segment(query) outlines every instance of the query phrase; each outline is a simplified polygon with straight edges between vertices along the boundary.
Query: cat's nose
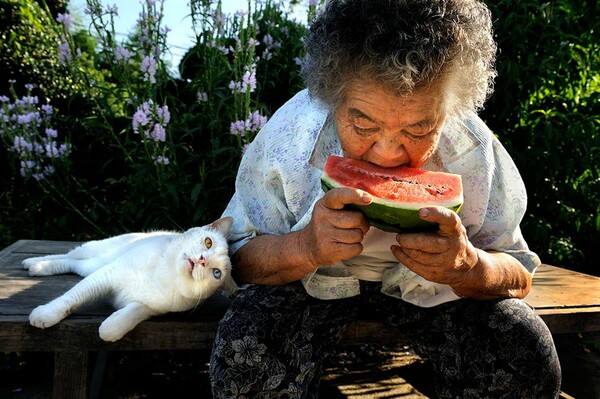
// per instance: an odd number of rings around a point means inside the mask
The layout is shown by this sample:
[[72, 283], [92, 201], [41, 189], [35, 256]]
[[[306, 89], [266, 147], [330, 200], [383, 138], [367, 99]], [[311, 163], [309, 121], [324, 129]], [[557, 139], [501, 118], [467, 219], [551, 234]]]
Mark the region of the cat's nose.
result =
[[201, 255], [199, 259], [196, 262], [196, 264], [198, 264], [204, 267], [206, 266], [208, 262], [206, 258], [205, 259], [203, 255]]

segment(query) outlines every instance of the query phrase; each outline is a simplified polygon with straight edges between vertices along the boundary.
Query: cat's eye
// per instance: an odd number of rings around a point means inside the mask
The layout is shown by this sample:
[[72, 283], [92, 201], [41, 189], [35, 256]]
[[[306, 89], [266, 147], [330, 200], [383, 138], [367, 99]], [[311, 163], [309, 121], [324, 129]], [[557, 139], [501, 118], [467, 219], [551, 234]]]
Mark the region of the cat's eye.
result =
[[204, 243], [207, 249], [210, 249], [212, 246], [212, 242], [211, 238], [207, 237], [206, 237], [204, 241]]
[[222, 273], [220, 269], [218, 269], [214, 268], [213, 270], [212, 268], [212, 273], [214, 278], [218, 280], [221, 279], [222, 275]]

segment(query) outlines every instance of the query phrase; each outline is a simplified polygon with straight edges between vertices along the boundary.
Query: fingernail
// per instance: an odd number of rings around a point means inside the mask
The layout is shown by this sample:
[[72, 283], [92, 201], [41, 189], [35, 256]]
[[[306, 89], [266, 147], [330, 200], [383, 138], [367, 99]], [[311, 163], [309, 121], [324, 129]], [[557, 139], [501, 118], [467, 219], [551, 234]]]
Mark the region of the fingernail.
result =
[[428, 209], [420, 209], [419, 213], [420, 217], [425, 218], [429, 216], [430, 212]]
[[363, 192], [362, 197], [363, 202], [368, 203], [370, 203], [372, 201], [372, 197], [369, 193]]

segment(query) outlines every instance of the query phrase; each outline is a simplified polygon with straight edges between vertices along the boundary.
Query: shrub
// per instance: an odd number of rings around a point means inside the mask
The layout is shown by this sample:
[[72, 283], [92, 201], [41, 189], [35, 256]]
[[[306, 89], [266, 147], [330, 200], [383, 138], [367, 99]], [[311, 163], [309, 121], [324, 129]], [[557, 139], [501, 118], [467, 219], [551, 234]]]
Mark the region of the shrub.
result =
[[[17, 213], [27, 213], [31, 219], [22, 232], [7, 233], [7, 241], [22, 237], [86, 239], [129, 231], [162, 228], [182, 229], [212, 221], [220, 215], [233, 192], [234, 178], [243, 148], [266, 121], [269, 113], [301, 87], [297, 63], [289, 55], [301, 47], [302, 25], [288, 20], [284, 10], [269, 0], [256, 6], [247, 14], [222, 15], [219, 2], [191, 1], [191, 10], [197, 41], [180, 66], [181, 79], [170, 76], [162, 57], [166, 51], [167, 28], [162, 25], [163, 2], [145, 1], [135, 35], [120, 43], [115, 40], [113, 19], [118, 12], [115, 6], [103, 6], [98, 0], [87, 0], [87, 11], [91, 18], [92, 36], [73, 29], [73, 17], [68, 14], [57, 14], [55, 22], [45, 15], [55, 34], [50, 38], [53, 67], [66, 73], [69, 80], [83, 89], [71, 97], [68, 106], [56, 107], [52, 122], [56, 126], [65, 126], [66, 141], [72, 150], [64, 165], [65, 172], [22, 181], [10, 176], [13, 186], [4, 201], [6, 214], [10, 214], [17, 198], [27, 206]], [[43, 93], [43, 87], [33, 78], [33, 91]], [[275, 96], [272, 85], [280, 85]]]
[[596, 2], [572, 2], [565, 0], [557, 0], [542, 3], [532, 0], [505, 0], [489, 3], [495, 18], [495, 26], [500, 52], [498, 60], [499, 74], [494, 95], [487, 105], [484, 117], [508, 148], [523, 175], [529, 194], [529, 210], [522, 227], [529, 244], [545, 262], [597, 274], [594, 250], [600, 240], [600, 45], [597, 39], [600, 23], [593, 15], [600, 13], [600, 4]]
[[[8, 125], [3, 126], [5, 147], [0, 148], [0, 179], [4, 188], [0, 194], [0, 242], [5, 245], [18, 238], [86, 239], [135, 230], [158, 228], [185, 228], [217, 219], [232, 193], [234, 178], [242, 151], [270, 114], [302, 87], [296, 59], [302, 56], [303, 24], [293, 21], [275, 1], [254, 2], [249, 14], [222, 15], [219, 1], [192, 0], [189, 8], [197, 41], [179, 64], [180, 79], [170, 75], [162, 59], [168, 31], [162, 24], [163, 2], [146, 0], [135, 35], [118, 43], [111, 23], [117, 9], [104, 6], [97, 0], [87, 0], [93, 32], [73, 31], [71, 16], [60, 12], [53, 18], [34, 1], [0, 0], [0, 66], [9, 79], [17, 79], [9, 98], [8, 82], [0, 82], [5, 114], [16, 111], [5, 108], [26, 96], [39, 98], [35, 107], [51, 104], [54, 112], [42, 122], [58, 132], [57, 145], [69, 144], [69, 157], [52, 159], [52, 167], [62, 170], [38, 180], [32, 173], [22, 178], [19, 154], [14, 148], [14, 135], [25, 136]], [[596, 38], [600, 25], [593, 17], [600, 11], [598, 2], [586, 1], [574, 5], [569, 1], [502, 0], [488, 3], [493, 13], [499, 49], [497, 86], [482, 115], [513, 156], [529, 190], [529, 209], [522, 226], [529, 245], [541, 255], [543, 261], [593, 273], [594, 246], [600, 238], [600, 98], [600, 45]], [[43, 124], [27, 142], [49, 139]], [[309, 6], [309, 19], [316, 7]]]

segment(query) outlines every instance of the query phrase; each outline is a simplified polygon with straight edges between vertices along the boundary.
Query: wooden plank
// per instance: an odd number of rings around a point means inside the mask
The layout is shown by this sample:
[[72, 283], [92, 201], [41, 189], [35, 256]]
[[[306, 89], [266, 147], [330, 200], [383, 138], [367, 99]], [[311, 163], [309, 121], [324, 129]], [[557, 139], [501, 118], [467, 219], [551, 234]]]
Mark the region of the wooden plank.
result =
[[[31, 277], [21, 266], [21, 261], [27, 257], [66, 252], [81, 243], [64, 241], [20, 240], [0, 251], [0, 350], [5, 352], [26, 351], [55, 351], [55, 374], [54, 395], [58, 398], [83, 398], [88, 396], [88, 351], [141, 350], [210, 350], [220, 320], [230, 301], [220, 295], [210, 298], [202, 307], [192, 312], [175, 313], [153, 318], [142, 323], [120, 340], [114, 343], [103, 342], [98, 335], [99, 324], [114, 310], [106, 303], [84, 307], [55, 326], [45, 330], [35, 328], [29, 325], [28, 315], [35, 306], [45, 303], [66, 291], [79, 281], [80, 277], [72, 275], [41, 277]], [[553, 333], [600, 331], [600, 278], [543, 264], [534, 275], [534, 287], [526, 300], [534, 307]], [[357, 344], [371, 342], [389, 343], [408, 342], [407, 338], [393, 328], [375, 320], [359, 320], [352, 323], [343, 340], [343, 344]]]
[[0, 251], [0, 262], [3, 262], [3, 257], [4, 257], [8, 254], [12, 253], [18, 249], [20, 247], [27, 244], [26, 243], [30, 240], [19, 240], [5, 248]]
[[56, 254], [65, 253], [83, 243], [79, 241], [62, 241], [40, 240], [20, 240], [15, 244], [19, 244], [10, 252], [15, 253], [24, 253], [30, 256], [39, 256], [49, 254]]
[[561, 391], [559, 395], [559, 399], [575, 399], [574, 397], [565, 392]]
[[98, 334], [98, 329], [103, 318], [70, 317], [50, 328], [42, 330], [29, 325], [27, 316], [10, 316], [3, 318], [0, 330], [0, 351], [6, 352], [49, 351], [68, 351], [79, 350], [83, 351], [116, 350], [211, 350], [219, 319], [212, 318], [201, 321], [197, 320], [175, 319], [167, 316], [154, 318], [142, 323], [120, 340], [113, 343], [102, 341]]
[[70, 351], [66, 352], [55, 352], [54, 372], [53, 399], [84, 399], [88, 397], [88, 365], [89, 355], [87, 351]]
[[27, 271], [21, 267], [21, 261], [27, 257], [40, 255], [46, 253], [62, 253], [79, 244], [72, 242], [42, 242], [30, 240], [21, 240], [1, 252], [0, 265], [0, 351], [55, 351], [108, 349], [112, 350], [173, 349], [210, 349], [218, 322], [229, 304], [229, 299], [219, 293], [208, 299], [193, 312], [185, 312], [158, 317], [144, 323], [116, 344], [105, 343], [98, 337], [98, 326], [114, 309], [106, 303], [99, 303], [83, 307], [54, 327], [44, 330], [37, 329], [29, 325], [28, 316], [34, 307], [47, 302], [65, 292], [82, 278], [75, 275], [65, 275], [42, 277], [30, 277]]
[[545, 309], [537, 310], [537, 312], [547, 325], [550, 330], [553, 334], [571, 333], [578, 332], [595, 332], [600, 331], [600, 306], [593, 307], [579, 308], [575, 312], [573, 308], [563, 309]]
[[600, 278], [554, 266], [543, 264], [538, 269], [534, 275], [533, 283], [533, 287], [530, 293], [525, 300], [536, 309], [557, 308], [571, 307], [575, 308], [591, 306], [600, 306]]
[[[597, 309], [600, 305], [600, 278], [571, 271], [548, 265], [540, 265], [534, 277], [534, 286], [526, 301], [532, 305], [554, 332], [600, 331], [600, 316]], [[69, 275], [42, 277], [30, 277], [21, 266], [21, 261], [27, 257], [50, 253], [63, 253], [78, 245], [78, 242], [55, 241], [20, 240], [0, 252], [0, 316], [23, 316], [22, 322], [27, 322], [26, 317], [36, 305], [45, 303], [69, 289], [79, 280], [79, 276]], [[367, 342], [373, 338], [392, 343], [397, 333], [392, 329], [382, 329], [382, 323], [361, 321], [353, 324], [345, 340], [349, 342]], [[71, 323], [78, 328], [96, 329], [99, 324], [113, 309], [105, 303], [84, 307], [61, 323], [66, 329]], [[180, 325], [191, 325], [196, 321], [201, 322], [203, 318], [208, 324], [194, 326], [193, 328], [216, 328], [216, 322], [224, 313], [227, 303], [217, 306], [207, 303], [200, 312], [193, 312], [193, 316], [189, 318], [173, 315], [164, 316], [172, 323], [170, 328], [180, 328]], [[203, 312], [213, 312], [215, 319], [206, 319]], [[183, 349], [190, 349], [200, 345], [204, 350], [206, 345], [197, 343]], [[9, 326], [16, 328], [17, 322], [13, 320]], [[81, 342], [81, 347], [90, 344]], [[168, 347], [158, 342], [159, 347]], [[2, 284], [3, 280], [11, 282], [7, 284]], [[32, 333], [21, 330], [19, 333]]]
[[397, 343], [403, 341], [410, 341], [398, 330], [391, 326], [385, 324], [377, 320], [361, 320], [351, 323], [342, 340], [344, 344], [363, 344], [376, 342], [381, 343]]

